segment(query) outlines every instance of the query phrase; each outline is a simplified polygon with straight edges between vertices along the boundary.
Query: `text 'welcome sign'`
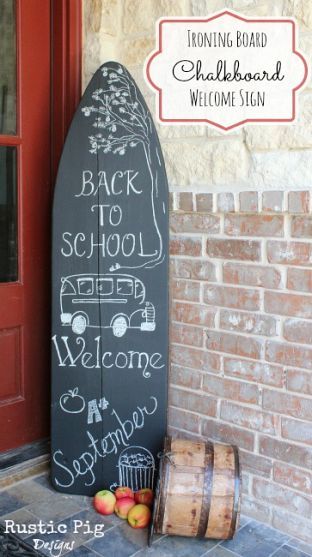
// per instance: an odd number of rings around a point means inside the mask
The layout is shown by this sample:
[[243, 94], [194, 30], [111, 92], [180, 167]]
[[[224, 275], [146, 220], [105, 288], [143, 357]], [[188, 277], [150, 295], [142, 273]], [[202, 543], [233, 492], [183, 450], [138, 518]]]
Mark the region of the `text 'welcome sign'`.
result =
[[163, 158], [152, 118], [138, 88], [124, 67], [112, 62], [104, 65], [97, 71], [84, 94], [70, 128], [60, 164], [55, 192], [53, 218], [53, 304], [52, 327], [52, 482], [57, 489], [66, 492], [92, 495], [99, 489], [127, 485], [135, 490], [145, 487], [153, 487], [157, 465], [157, 453], [161, 450], [166, 429], [168, 326], [168, 190]]
[[289, 123], [294, 121], [296, 116], [296, 91], [304, 85], [308, 72], [307, 64], [303, 56], [297, 49], [296, 25], [294, 20], [289, 18], [246, 18], [234, 12], [226, 10], [204, 18], [162, 18], [158, 24], [158, 48], [148, 59], [145, 68], [148, 83], [158, 92], [158, 117], [161, 123], [185, 123], [202, 122], [215, 126], [223, 132], [250, 122], [267, 123]]

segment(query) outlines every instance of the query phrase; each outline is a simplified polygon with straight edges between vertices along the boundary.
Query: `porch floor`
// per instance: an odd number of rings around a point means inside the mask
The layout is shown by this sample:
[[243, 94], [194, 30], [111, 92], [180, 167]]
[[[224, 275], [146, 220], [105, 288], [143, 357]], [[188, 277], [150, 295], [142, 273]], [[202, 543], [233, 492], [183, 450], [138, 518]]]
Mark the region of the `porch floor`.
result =
[[[201, 540], [193, 538], [166, 536], [157, 536], [152, 548], [147, 548], [147, 530], [134, 530], [128, 524], [114, 516], [102, 517], [93, 510], [90, 498], [82, 496], [64, 495], [56, 492], [50, 485], [47, 475], [43, 474], [35, 478], [23, 480], [0, 492], [0, 520], [3, 524], [5, 519], [12, 519], [15, 524], [37, 524], [40, 519], [46, 522], [51, 521], [67, 525], [67, 534], [18, 534], [32, 545], [35, 538], [46, 542], [67, 541], [61, 554], [70, 557], [137, 557], [236, 557], [303, 557], [312, 556], [312, 548], [298, 540], [246, 517], [241, 517], [240, 526], [233, 540], [229, 541]], [[93, 533], [87, 533], [81, 530], [77, 533], [73, 533], [75, 521], [81, 520], [85, 525], [88, 520], [92, 531], [92, 525], [104, 523], [104, 537], [95, 537]], [[48, 556], [61, 555], [54, 545], [54, 549], [41, 547], [40, 551]]]

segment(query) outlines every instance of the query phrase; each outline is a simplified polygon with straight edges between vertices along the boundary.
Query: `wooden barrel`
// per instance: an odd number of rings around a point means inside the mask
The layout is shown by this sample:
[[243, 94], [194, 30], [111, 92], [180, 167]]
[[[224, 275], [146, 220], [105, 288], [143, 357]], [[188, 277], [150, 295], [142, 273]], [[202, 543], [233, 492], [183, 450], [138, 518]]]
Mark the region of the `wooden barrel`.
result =
[[209, 442], [204, 443], [166, 437], [163, 455], [162, 455], [153, 513], [153, 520], [150, 532], [150, 544], [154, 533], [178, 535], [219, 539], [231, 539], [235, 532], [239, 518], [240, 496], [240, 475], [238, 449], [234, 446]]

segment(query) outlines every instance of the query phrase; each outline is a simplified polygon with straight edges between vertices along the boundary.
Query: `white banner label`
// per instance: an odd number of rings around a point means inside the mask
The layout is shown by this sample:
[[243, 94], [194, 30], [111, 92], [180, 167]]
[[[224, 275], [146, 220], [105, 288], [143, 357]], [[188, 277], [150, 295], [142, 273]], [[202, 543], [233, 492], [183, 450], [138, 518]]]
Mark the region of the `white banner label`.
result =
[[157, 23], [158, 49], [151, 54], [145, 63], [145, 76], [149, 84], [158, 93], [157, 116], [161, 123], [205, 123], [226, 132], [236, 127], [251, 123], [293, 123], [296, 116], [296, 93], [306, 82], [308, 74], [308, 66], [303, 56], [296, 48], [296, 24], [292, 18], [246, 18], [237, 13], [226, 10], [206, 18], [163, 18]]

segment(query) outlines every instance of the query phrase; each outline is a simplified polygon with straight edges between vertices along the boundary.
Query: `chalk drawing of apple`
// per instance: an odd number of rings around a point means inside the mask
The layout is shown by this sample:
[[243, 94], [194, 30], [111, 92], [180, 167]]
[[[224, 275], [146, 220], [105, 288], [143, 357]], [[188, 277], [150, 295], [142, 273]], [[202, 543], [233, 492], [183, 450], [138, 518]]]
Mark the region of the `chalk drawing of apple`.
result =
[[78, 394], [78, 387], [77, 387], [61, 395], [60, 400], [60, 405], [63, 411], [69, 413], [80, 413], [84, 410], [85, 406], [85, 401], [82, 396]]

